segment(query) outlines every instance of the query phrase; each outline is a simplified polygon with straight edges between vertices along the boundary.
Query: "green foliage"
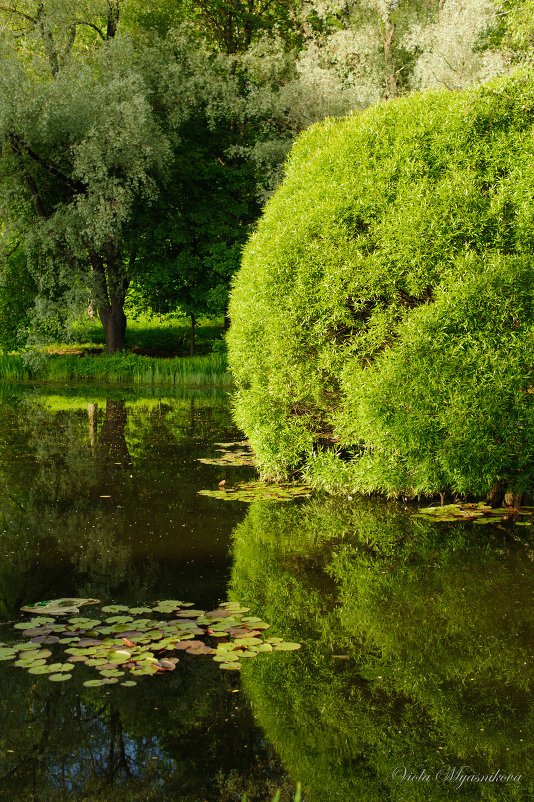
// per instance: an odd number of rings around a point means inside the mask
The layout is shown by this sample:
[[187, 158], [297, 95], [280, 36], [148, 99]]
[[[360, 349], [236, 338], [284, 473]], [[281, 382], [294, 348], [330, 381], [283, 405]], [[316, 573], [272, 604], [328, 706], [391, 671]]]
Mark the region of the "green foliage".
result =
[[[133, 304], [133, 297], [127, 300], [126, 311], [129, 317], [125, 340], [126, 348], [145, 355], [169, 356], [174, 355], [187, 355], [189, 351], [190, 333], [190, 324], [186, 319], [175, 314], [163, 315], [159, 319], [149, 314], [141, 313], [139, 308]], [[87, 348], [94, 346], [102, 346], [105, 342], [104, 332], [99, 320], [86, 318], [77, 321], [71, 326], [69, 342], [64, 344], [58, 343], [58, 347]], [[224, 350], [224, 346], [222, 320], [219, 326], [218, 321], [203, 318], [196, 324], [196, 350], [198, 355], [211, 353], [214, 349]], [[48, 343], [48, 348], [54, 351], [54, 343]]]
[[199, 112], [196, 119], [190, 119], [180, 130], [180, 145], [170, 169], [166, 191], [151, 206], [144, 209], [143, 236], [137, 243], [137, 257], [133, 270], [128, 303], [155, 313], [168, 313], [178, 309], [185, 314], [220, 316], [226, 313], [230, 280], [238, 268], [241, 251], [253, 222], [259, 214], [259, 207], [255, 197], [256, 180], [252, 166], [240, 157], [229, 158], [224, 154], [231, 141], [232, 125], [220, 123], [209, 127], [206, 119]]
[[[444, 491], [486, 493], [497, 481], [518, 492], [534, 487], [534, 465], [529, 444], [534, 435], [534, 414], [530, 376], [532, 344], [532, 183], [534, 84], [532, 72], [525, 69], [504, 80], [463, 93], [420, 94], [375, 107], [340, 122], [329, 121], [308, 130], [295, 145], [287, 166], [287, 177], [266, 208], [265, 213], [248, 244], [232, 295], [229, 359], [238, 386], [235, 402], [237, 421], [246, 432], [266, 477], [283, 477], [301, 468], [320, 487], [411, 495]], [[332, 445], [343, 459], [323, 450]]]
[[25, 343], [31, 319], [31, 311], [37, 290], [34, 280], [27, 268], [25, 256], [18, 246], [15, 251], [5, 260], [0, 281], [0, 348], [4, 351], [14, 350]]

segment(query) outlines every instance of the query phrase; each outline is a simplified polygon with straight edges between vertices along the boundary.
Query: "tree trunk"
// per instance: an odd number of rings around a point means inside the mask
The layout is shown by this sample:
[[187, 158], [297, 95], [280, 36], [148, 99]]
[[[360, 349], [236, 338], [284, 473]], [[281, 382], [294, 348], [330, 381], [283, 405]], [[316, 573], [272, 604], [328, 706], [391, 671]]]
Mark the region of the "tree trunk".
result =
[[88, 406], [89, 432], [91, 451], [94, 456], [95, 451], [95, 447], [97, 439], [98, 413], [98, 404], [90, 403], [89, 401]]
[[395, 25], [387, 15], [384, 20], [383, 44], [385, 67], [385, 99], [392, 99], [397, 97], [398, 92], [395, 65], [393, 60], [392, 47], [395, 31]]
[[93, 277], [96, 289], [95, 295], [97, 300], [98, 312], [104, 329], [107, 353], [112, 354], [123, 349], [125, 345], [126, 319], [123, 308], [129, 282], [126, 275], [119, 255], [110, 244], [108, 257], [105, 263], [103, 258], [99, 254], [92, 253], [90, 257], [93, 270]]
[[123, 466], [132, 464], [131, 458], [125, 436], [125, 429], [127, 421], [127, 410], [124, 402], [107, 399], [105, 415], [98, 438], [98, 449], [101, 454], [105, 455], [115, 462], [121, 462]]
[[192, 312], [190, 316], [191, 318], [191, 325], [190, 346], [190, 356], [194, 356], [195, 354], [195, 316]]
[[125, 345], [126, 322], [126, 318], [121, 304], [116, 302], [108, 305], [103, 305], [99, 307], [99, 315], [104, 329], [106, 346], [106, 352], [110, 354], [123, 350]]

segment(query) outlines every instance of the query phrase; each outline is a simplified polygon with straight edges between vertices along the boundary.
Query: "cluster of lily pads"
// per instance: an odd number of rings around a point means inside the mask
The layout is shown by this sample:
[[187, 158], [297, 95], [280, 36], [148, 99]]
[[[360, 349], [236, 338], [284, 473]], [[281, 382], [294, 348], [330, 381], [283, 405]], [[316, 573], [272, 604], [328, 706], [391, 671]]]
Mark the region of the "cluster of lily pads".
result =
[[290, 501], [300, 497], [309, 497], [310, 493], [310, 486], [287, 483], [281, 484], [268, 484], [258, 481], [256, 482], [243, 482], [237, 483], [232, 486], [217, 490], [200, 490], [197, 494], [229, 501], [241, 501], [245, 502], [262, 501]]
[[525, 526], [534, 526], [534, 507], [512, 508], [514, 507], [493, 508], [484, 502], [473, 503], [453, 504], [423, 508], [418, 509], [417, 513], [410, 517], [442, 522], [451, 522], [471, 520], [476, 524], [493, 524], [503, 521], [513, 520], [516, 525]]
[[[300, 645], [277, 637], [264, 637], [263, 632], [271, 626], [257, 617], [245, 615], [251, 611], [237, 602], [227, 602], [208, 612], [192, 609], [192, 603], [175, 600], [160, 601], [153, 607], [128, 607], [124, 605], [111, 605], [100, 608], [105, 620], [77, 615], [57, 622], [57, 618], [73, 608], [60, 603], [71, 600], [54, 600], [23, 609], [44, 612], [53, 611], [53, 615], [39, 615], [13, 626], [30, 640], [9, 645], [0, 644], [0, 661], [10, 661], [36, 675], [47, 675], [51, 681], [60, 682], [70, 679], [76, 662], [95, 668], [99, 677], [84, 682], [86, 688], [118, 683], [124, 686], [135, 686], [135, 678], [173, 671], [179, 661], [177, 653], [184, 652], [195, 657], [208, 655], [226, 670], [239, 670], [242, 666], [241, 660], [255, 658], [259, 653], [299, 650]], [[93, 599], [76, 599], [78, 605], [99, 603]]]
[[247, 440], [230, 443], [216, 443], [215, 445], [220, 446], [217, 451], [223, 454], [221, 457], [213, 458], [199, 458], [198, 461], [205, 464], [229, 467], [238, 466], [248, 466], [255, 467], [256, 463], [251, 448]]
[[[232, 486], [226, 486], [224, 479], [217, 490], [200, 490], [197, 494], [223, 500], [248, 502], [259, 501], [289, 501], [299, 497], [307, 497], [311, 494], [309, 486], [289, 483], [275, 484], [267, 484], [261, 481], [241, 482], [237, 483]], [[216, 450], [221, 453], [222, 457], [210, 458], [201, 458], [197, 461], [206, 464], [228, 467], [245, 466], [255, 467], [256, 463], [249, 444], [247, 440], [230, 443], [215, 443], [221, 447]]]

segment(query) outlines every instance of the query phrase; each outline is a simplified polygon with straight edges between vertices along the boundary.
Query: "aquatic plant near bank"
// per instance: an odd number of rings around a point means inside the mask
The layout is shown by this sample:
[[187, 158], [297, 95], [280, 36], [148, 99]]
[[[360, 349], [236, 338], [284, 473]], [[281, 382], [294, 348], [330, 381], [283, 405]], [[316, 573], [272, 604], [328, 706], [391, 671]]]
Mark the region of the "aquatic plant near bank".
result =
[[[210, 656], [224, 670], [236, 671], [242, 667], [241, 661], [267, 653], [293, 651], [301, 648], [299, 643], [285, 641], [279, 637], [264, 637], [262, 633], [271, 626], [255, 616], [249, 616], [250, 609], [235, 602], [222, 602], [217, 609], [208, 612], [192, 609], [194, 604], [177, 600], [160, 601], [154, 606], [129, 607], [124, 605], [109, 605], [101, 608], [101, 614], [113, 614], [103, 619], [77, 615], [59, 623], [55, 618], [73, 611], [70, 603], [93, 604], [98, 600], [86, 599], [64, 599], [38, 603], [23, 609], [48, 612], [52, 615], [39, 615], [13, 626], [31, 640], [8, 645], [0, 643], [0, 661], [14, 661], [15, 666], [27, 669], [31, 674], [48, 676], [49, 681], [62, 682], [70, 679], [76, 662], [95, 668], [99, 676], [83, 683], [87, 688], [119, 683], [129, 688], [137, 682], [124, 676], [127, 671], [132, 678], [156, 675], [174, 670], [180, 659], [175, 654], [183, 652], [193, 656]], [[153, 619], [153, 613], [168, 616], [164, 619]]]
[[311, 488], [307, 485], [292, 483], [267, 483], [259, 481], [255, 482], [240, 482], [228, 487], [224, 486], [217, 490], [199, 490], [197, 494], [226, 501], [240, 501], [250, 503], [256, 501], [278, 502], [283, 501], [292, 501], [298, 498], [306, 498], [310, 496]]

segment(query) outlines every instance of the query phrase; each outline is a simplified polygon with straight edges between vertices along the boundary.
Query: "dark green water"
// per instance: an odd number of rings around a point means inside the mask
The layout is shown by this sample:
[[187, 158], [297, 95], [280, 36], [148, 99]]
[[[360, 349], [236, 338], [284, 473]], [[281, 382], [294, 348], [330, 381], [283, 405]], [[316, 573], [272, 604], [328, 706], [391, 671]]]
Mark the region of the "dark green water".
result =
[[206, 610], [229, 598], [239, 600], [272, 625], [270, 633], [303, 643], [299, 652], [264, 655], [244, 662], [242, 673], [221, 671], [211, 659], [183, 657], [174, 672], [140, 679], [136, 687], [84, 688], [90, 669], [76, 665], [72, 681], [57, 684], [5, 662], [0, 663], [0, 800], [161, 800], [238, 802], [246, 791], [249, 802], [268, 802], [279, 787], [282, 802], [292, 800], [296, 783], [301, 780], [307, 802], [466, 799], [533, 800], [534, 544], [529, 528], [509, 524], [492, 527], [413, 520], [401, 506], [377, 501], [318, 499], [289, 504], [220, 502], [197, 495], [197, 490], [248, 477], [249, 469], [227, 469], [201, 464], [198, 458], [215, 455], [216, 442], [236, 440], [225, 394], [182, 393], [171, 398], [104, 390], [50, 391], [2, 387], [0, 410], [0, 640], [9, 642], [22, 605], [56, 597], [80, 595], [133, 606], [178, 597]]

